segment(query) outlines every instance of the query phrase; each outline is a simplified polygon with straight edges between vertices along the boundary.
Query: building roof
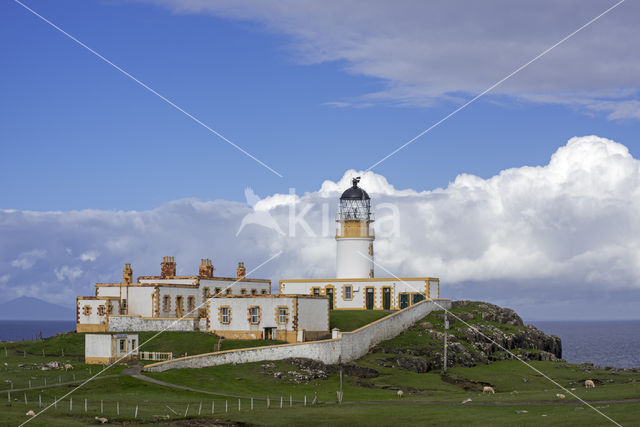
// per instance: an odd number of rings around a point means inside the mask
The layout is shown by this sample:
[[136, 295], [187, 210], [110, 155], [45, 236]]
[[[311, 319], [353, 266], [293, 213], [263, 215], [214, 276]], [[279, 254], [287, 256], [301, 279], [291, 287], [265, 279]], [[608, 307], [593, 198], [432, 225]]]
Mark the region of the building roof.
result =
[[366, 191], [359, 187], [358, 186], [358, 182], [360, 181], [360, 177], [352, 178], [352, 187], [345, 190], [340, 198], [342, 200], [369, 200], [370, 198]]

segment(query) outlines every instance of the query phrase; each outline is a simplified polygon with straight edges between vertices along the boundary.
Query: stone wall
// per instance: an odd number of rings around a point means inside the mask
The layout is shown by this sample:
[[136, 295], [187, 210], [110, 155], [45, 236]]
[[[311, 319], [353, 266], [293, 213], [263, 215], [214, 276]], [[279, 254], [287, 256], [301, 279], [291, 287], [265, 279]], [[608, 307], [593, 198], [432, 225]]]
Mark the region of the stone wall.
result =
[[433, 311], [451, 308], [451, 300], [429, 300], [420, 302], [352, 332], [346, 332], [333, 339], [311, 342], [279, 345], [226, 351], [191, 356], [148, 365], [143, 370], [153, 372], [160, 372], [171, 369], [192, 368], [197, 368], [235, 363], [245, 363], [272, 360], [279, 360], [295, 357], [302, 357], [320, 361], [327, 364], [345, 363], [358, 359], [367, 353], [371, 347], [383, 341], [394, 337]]
[[206, 328], [206, 319], [202, 319], [198, 320], [194, 319], [148, 318], [131, 315], [114, 315], [109, 316], [108, 329], [109, 332], [126, 332], [149, 331], [197, 331], [196, 325], [203, 332]]

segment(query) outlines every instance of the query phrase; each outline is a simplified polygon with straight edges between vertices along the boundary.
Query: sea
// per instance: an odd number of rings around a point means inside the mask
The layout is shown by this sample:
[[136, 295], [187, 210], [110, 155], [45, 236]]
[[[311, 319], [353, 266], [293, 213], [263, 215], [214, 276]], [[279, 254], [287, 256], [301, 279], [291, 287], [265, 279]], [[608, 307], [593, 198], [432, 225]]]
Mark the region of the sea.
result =
[[[546, 333], [558, 335], [562, 339], [563, 357], [567, 362], [578, 363], [589, 362], [601, 366], [612, 366], [618, 368], [640, 367], [640, 320], [610, 321], [527, 321]], [[30, 321], [0, 320], [0, 341], [18, 341], [35, 339], [41, 335], [45, 338], [56, 334], [75, 330], [75, 321]]]

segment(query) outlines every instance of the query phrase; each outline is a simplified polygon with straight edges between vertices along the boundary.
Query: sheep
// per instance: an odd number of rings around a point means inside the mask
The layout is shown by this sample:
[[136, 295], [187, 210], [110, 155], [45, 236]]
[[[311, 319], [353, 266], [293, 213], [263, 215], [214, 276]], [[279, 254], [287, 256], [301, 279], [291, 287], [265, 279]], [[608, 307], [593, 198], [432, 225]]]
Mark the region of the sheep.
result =
[[108, 419], [103, 417], [97, 417], [96, 415], [95, 420], [98, 422], [102, 424], [104, 424], [108, 422]]
[[470, 402], [473, 400], [470, 398], [468, 398], [464, 400], [460, 403], [465, 404]]
[[565, 399], [566, 396], [563, 394], [557, 393], [556, 396], [559, 399]]
[[72, 365], [70, 364], [64, 364], [64, 367], [65, 371], [72, 370], [74, 369]]
[[29, 410], [26, 414], [27, 416], [31, 416], [32, 417], [36, 415], [34, 411], [33, 410]]
[[484, 386], [483, 389], [483, 394], [487, 393], [491, 394], [495, 394], [495, 390], [490, 386]]
[[397, 392], [397, 396], [400, 398], [402, 398], [403, 394], [404, 394], [402, 390], [398, 390]]
[[593, 380], [589, 379], [587, 380], [586, 380], [584, 384], [585, 388], [595, 388], [595, 384]]

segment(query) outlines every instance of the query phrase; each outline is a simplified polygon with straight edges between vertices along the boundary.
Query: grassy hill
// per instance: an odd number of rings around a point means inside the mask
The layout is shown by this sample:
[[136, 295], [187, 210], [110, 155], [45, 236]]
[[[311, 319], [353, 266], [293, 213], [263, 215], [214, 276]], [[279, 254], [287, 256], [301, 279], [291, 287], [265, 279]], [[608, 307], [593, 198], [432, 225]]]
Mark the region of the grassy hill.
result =
[[[73, 406], [70, 410], [69, 396], [29, 425], [95, 425], [94, 416], [105, 415], [113, 422], [146, 425], [212, 425], [214, 420], [219, 423], [246, 423], [252, 425], [308, 424], [313, 425], [404, 425], [411, 424], [456, 425], [465, 423], [472, 425], [610, 425], [609, 421], [576, 398], [588, 400], [596, 409], [624, 425], [633, 425], [640, 417], [640, 372], [632, 370], [608, 370], [558, 361], [534, 360], [544, 352], [554, 355], [556, 340], [524, 325], [514, 312], [484, 303], [461, 301], [451, 311], [462, 320], [452, 321], [450, 333], [468, 355], [484, 352], [488, 360], [474, 359], [471, 364], [455, 362], [446, 375], [429, 358], [442, 349], [442, 312], [433, 313], [396, 338], [383, 342], [359, 361], [342, 366], [344, 404], [335, 405], [336, 392], [340, 387], [340, 367], [301, 359], [176, 370], [145, 375], [154, 379], [202, 391], [189, 391], [146, 382], [122, 374], [122, 367], [115, 367], [107, 372], [118, 376], [94, 380], [73, 393]], [[16, 389], [29, 381], [41, 384], [45, 375], [50, 384], [62, 375], [62, 383], [71, 377], [72, 371], [40, 371], [31, 367], [48, 360], [72, 360], [76, 377], [88, 378], [91, 367], [79, 363], [82, 334], [67, 334], [39, 342], [9, 343], [6, 354], [0, 344], [0, 380], [12, 380]], [[70, 384], [57, 387], [14, 392], [9, 402], [4, 394], [0, 394], [1, 425], [17, 425], [24, 421], [27, 409], [38, 410], [38, 398], [46, 405], [75, 387]], [[149, 350], [196, 353], [210, 351], [217, 338], [203, 333], [171, 333], [161, 335], [149, 345]], [[470, 325], [493, 334], [516, 352], [532, 355], [529, 367], [467, 333]], [[355, 329], [369, 316], [384, 316], [382, 312], [332, 312], [332, 325], [340, 325], [342, 330]], [[416, 369], [420, 364], [398, 362], [398, 358], [426, 361], [430, 369]], [[493, 385], [496, 395], [482, 395], [482, 385]], [[582, 387], [585, 379], [593, 379], [598, 387], [589, 390]], [[63, 344], [65, 348], [65, 359], [54, 353]], [[311, 400], [316, 393], [321, 404], [311, 407]], [[450, 356], [455, 359], [459, 347], [452, 347]], [[559, 400], [555, 393], [564, 393], [567, 399]], [[526, 346], [547, 346], [550, 351]], [[0, 389], [9, 387], [8, 383], [0, 381]], [[271, 403], [270, 409], [265, 408], [267, 395]], [[258, 345], [262, 342], [244, 342], [245, 345]], [[397, 390], [403, 390], [404, 396], [398, 399]], [[559, 387], [544, 376], [551, 378], [565, 389]], [[210, 415], [213, 402], [216, 414]], [[47, 350], [43, 359], [41, 352], [43, 347]], [[88, 409], [84, 413], [84, 398]]]

